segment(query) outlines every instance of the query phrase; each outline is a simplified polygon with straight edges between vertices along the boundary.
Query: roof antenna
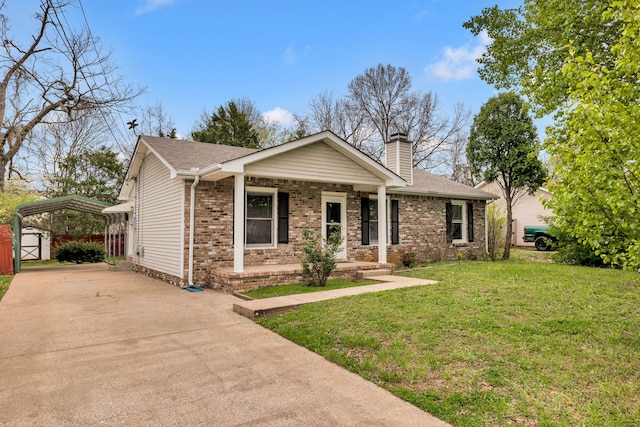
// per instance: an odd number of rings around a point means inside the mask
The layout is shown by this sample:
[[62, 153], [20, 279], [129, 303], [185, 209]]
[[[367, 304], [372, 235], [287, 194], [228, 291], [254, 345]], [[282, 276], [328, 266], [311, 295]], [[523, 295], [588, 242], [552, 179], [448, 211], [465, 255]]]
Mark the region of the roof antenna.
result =
[[128, 122], [127, 121], [128, 128], [129, 130], [133, 130], [135, 134], [135, 127], [139, 126], [138, 125], [138, 123], [136, 123], [137, 119], [136, 120], [135, 118]]

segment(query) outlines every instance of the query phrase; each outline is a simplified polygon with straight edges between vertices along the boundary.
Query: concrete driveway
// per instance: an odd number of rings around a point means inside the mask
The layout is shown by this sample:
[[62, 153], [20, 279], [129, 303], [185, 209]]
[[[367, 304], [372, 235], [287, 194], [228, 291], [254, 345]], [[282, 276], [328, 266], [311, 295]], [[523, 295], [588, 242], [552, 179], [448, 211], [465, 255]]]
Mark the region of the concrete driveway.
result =
[[25, 426], [102, 425], [251, 425], [278, 426], [365, 425], [440, 426], [446, 424], [374, 385], [232, 312], [235, 297], [209, 290], [198, 293], [190, 293], [162, 282], [129, 272], [110, 272], [105, 264], [25, 269], [15, 277], [8, 292], [0, 303], [0, 424]]

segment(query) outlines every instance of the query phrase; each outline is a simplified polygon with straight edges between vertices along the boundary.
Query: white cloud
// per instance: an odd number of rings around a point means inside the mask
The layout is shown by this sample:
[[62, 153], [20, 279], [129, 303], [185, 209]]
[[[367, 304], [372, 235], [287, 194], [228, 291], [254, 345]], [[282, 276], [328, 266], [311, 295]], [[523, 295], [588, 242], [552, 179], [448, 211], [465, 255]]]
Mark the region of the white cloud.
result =
[[290, 45], [285, 49], [284, 56], [284, 62], [290, 64], [298, 61], [302, 59], [310, 51], [310, 47], [306, 46], [299, 52], [294, 45]]
[[163, 7], [168, 6], [176, 2], [178, 0], [144, 0], [142, 5], [135, 9], [135, 15], [139, 15], [153, 11]]
[[484, 30], [477, 39], [460, 47], [454, 48], [447, 45], [444, 49], [444, 59], [429, 65], [425, 69], [425, 73], [430, 76], [446, 81], [451, 80], [465, 80], [473, 77], [478, 67], [476, 61], [486, 50], [486, 46], [492, 42], [490, 38]]
[[293, 123], [294, 117], [292, 113], [278, 106], [278, 107], [264, 113], [263, 114], [263, 119], [268, 122], [275, 122], [283, 126], [287, 126]]

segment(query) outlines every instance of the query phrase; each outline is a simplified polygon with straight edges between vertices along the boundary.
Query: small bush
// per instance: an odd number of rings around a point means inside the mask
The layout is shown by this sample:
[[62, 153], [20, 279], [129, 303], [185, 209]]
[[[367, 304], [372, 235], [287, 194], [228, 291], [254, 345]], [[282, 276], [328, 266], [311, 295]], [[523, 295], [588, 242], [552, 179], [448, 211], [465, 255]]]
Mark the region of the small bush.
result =
[[310, 285], [324, 287], [326, 284], [329, 276], [336, 266], [335, 256], [340, 250], [343, 240], [339, 225], [331, 225], [328, 239], [322, 239], [318, 233], [308, 229], [303, 230], [303, 241], [297, 245], [301, 252], [299, 255], [303, 269], [304, 276], [310, 278]]
[[404, 267], [411, 268], [415, 266], [417, 261], [416, 253], [412, 250], [408, 250], [410, 251], [407, 251], [402, 254], [401, 261]]
[[492, 261], [496, 260], [498, 248], [504, 247], [506, 237], [504, 232], [504, 228], [506, 224], [506, 216], [500, 206], [495, 203], [489, 205], [486, 212], [487, 218], [487, 249], [489, 257]]
[[102, 262], [105, 258], [105, 250], [103, 245], [95, 242], [70, 241], [57, 247], [55, 251], [56, 258], [59, 262], [88, 263]]

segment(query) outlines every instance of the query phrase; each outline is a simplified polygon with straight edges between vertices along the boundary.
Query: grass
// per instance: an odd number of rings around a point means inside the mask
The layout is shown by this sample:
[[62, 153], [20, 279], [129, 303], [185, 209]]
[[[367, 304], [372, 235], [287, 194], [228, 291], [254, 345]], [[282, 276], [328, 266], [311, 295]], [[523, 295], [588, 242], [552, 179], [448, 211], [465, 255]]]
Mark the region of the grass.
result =
[[0, 302], [8, 290], [11, 282], [14, 276], [9, 275], [7, 276], [0, 276]]
[[22, 269], [23, 268], [35, 267], [48, 266], [61, 265], [68, 264], [70, 263], [62, 263], [58, 262], [55, 258], [50, 260], [30, 261], [22, 261], [20, 265]]
[[267, 298], [297, 294], [331, 290], [379, 283], [378, 281], [365, 279], [356, 281], [354, 280], [338, 278], [339, 279], [329, 279], [325, 287], [319, 287], [309, 286], [305, 283], [299, 283], [286, 285], [270, 286], [244, 292], [245, 295], [258, 299]]
[[439, 284], [343, 298], [306, 305], [287, 314], [259, 319], [260, 324], [385, 388], [422, 409], [457, 426], [640, 426], [640, 276], [636, 273], [562, 265], [546, 262], [523, 261], [520, 252], [509, 262], [479, 262], [443, 263], [405, 273], [412, 276], [439, 280]]

